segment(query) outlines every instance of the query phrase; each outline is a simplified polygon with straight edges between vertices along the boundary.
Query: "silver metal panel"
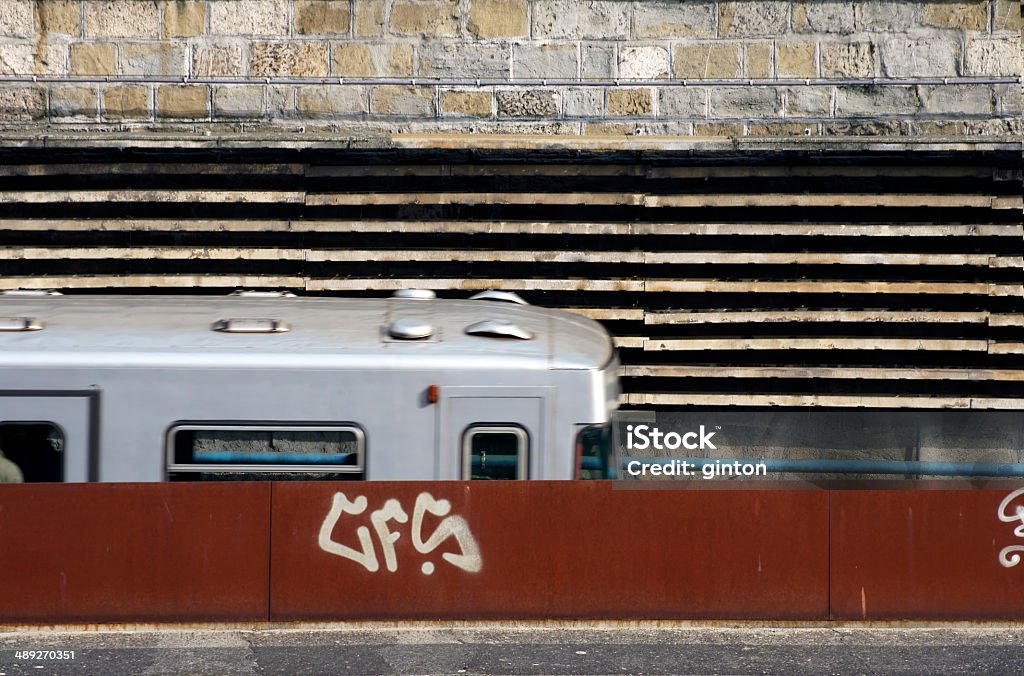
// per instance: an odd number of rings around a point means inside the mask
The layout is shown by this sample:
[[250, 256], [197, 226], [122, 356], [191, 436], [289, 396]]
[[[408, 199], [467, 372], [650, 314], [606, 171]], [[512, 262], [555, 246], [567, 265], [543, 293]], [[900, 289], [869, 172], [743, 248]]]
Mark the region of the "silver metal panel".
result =
[[65, 482], [84, 482], [89, 480], [90, 452], [90, 416], [88, 396], [46, 396], [41, 393], [19, 393], [15, 395], [0, 395], [0, 424], [14, 422], [45, 422], [52, 423], [58, 427], [63, 435], [64, 475]]
[[[612, 344], [605, 330], [593, 320], [554, 310], [514, 304], [459, 300], [219, 297], [103, 296], [58, 296], [54, 297], [0, 297], [0, 316], [31, 316], [46, 324], [46, 331], [0, 334], [0, 366], [24, 363], [86, 366], [101, 363], [204, 367], [214, 363], [243, 368], [283, 364], [290, 368], [305, 368], [330, 363], [335, 366], [383, 363], [406, 369], [411, 364], [429, 364], [432, 368], [601, 369], [612, 357]], [[290, 332], [270, 334], [232, 334], [209, 330], [214, 323], [227, 317], [270, 317], [291, 327]], [[428, 318], [440, 339], [420, 342], [380, 340], [390, 322], [409, 316]], [[510, 322], [539, 337], [529, 341], [500, 341], [463, 333], [466, 327], [488, 319]]]
[[[438, 480], [458, 480], [463, 478], [463, 441], [466, 430], [476, 426], [500, 426], [521, 427], [529, 436], [529, 479], [554, 479], [548, 456], [555, 452], [550, 442], [548, 402], [553, 392], [552, 388], [538, 387], [485, 387], [451, 387], [442, 390], [442, 423], [440, 432], [440, 443], [437, 453]], [[572, 447], [563, 448], [565, 454], [571, 455]]]

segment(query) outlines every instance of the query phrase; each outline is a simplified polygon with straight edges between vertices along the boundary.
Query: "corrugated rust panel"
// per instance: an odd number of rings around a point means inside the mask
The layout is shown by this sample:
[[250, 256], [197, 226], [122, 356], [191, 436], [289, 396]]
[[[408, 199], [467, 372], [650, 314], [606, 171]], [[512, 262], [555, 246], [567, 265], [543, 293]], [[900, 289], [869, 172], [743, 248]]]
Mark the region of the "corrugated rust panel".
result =
[[380, 483], [273, 484], [271, 619], [590, 618], [750, 618], [819, 619], [827, 617], [827, 491], [811, 490], [685, 490], [677, 485], [623, 489], [606, 482]]
[[270, 483], [231, 484], [154, 484], [4, 485], [0, 491], [0, 622], [91, 622], [241, 620], [267, 619]]
[[835, 619], [912, 619], [951, 620], [1024, 619], [1024, 563], [1008, 567], [1016, 550], [1005, 548], [1024, 545], [1024, 527], [1019, 538], [1013, 531], [1024, 524], [1020, 517], [1014, 518], [1018, 506], [1024, 507], [1024, 495], [1011, 499], [1001, 511], [1001, 504], [1020, 484], [1010, 483], [1008, 488], [976, 490], [839, 490], [831, 492], [831, 609]]

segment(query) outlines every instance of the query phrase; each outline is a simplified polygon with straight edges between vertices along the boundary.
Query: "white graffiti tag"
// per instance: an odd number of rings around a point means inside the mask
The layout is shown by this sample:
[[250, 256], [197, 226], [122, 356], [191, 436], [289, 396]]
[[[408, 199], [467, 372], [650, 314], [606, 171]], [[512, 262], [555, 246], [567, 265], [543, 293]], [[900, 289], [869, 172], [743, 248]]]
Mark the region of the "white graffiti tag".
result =
[[[1024, 488], [1015, 491], [1006, 496], [1000, 504], [998, 514], [1000, 521], [1008, 523], [1019, 522], [1014, 531], [1014, 536], [1024, 538], [1024, 505], [1017, 504], [1012, 514], [1007, 512], [1013, 500], [1024, 495]], [[1000, 551], [999, 558], [1001, 565], [1008, 568], [1018, 565], [1022, 559], [1020, 553], [1024, 551], [1024, 546], [1018, 545], [1012, 545], [1004, 548]]]
[[[416, 552], [425, 555], [430, 554], [449, 538], [454, 538], [460, 549], [460, 553], [442, 552], [441, 557], [454, 566], [470, 573], [478, 573], [482, 568], [482, 558], [477, 544], [465, 519], [458, 515], [450, 515], [451, 502], [437, 499], [425, 492], [417, 496], [413, 510], [411, 540]], [[358, 496], [352, 501], [339, 491], [333, 496], [332, 505], [320, 528], [317, 542], [323, 551], [348, 559], [363, 566], [368, 572], [378, 572], [380, 566], [369, 528], [363, 524], [355, 529], [361, 550], [333, 541], [332, 534], [343, 513], [357, 516], [365, 513], [368, 503], [366, 496]], [[409, 518], [398, 499], [387, 499], [383, 506], [370, 514], [370, 522], [379, 541], [386, 569], [394, 573], [398, 568], [395, 544], [403, 534], [389, 528], [389, 522], [408, 523]], [[437, 528], [427, 538], [423, 539], [423, 517], [428, 511], [432, 516], [443, 517]], [[433, 562], [427, 561], [421, 564], [421, 573], [431, 575], [435, 569]]]

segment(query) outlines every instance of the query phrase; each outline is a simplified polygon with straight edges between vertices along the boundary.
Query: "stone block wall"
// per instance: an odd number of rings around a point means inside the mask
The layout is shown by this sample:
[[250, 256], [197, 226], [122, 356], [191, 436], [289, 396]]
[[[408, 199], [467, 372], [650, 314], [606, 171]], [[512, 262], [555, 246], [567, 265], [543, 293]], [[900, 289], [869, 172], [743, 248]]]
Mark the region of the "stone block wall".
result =
[[909, 0], [435, 0], [0, 0], [0, 124], [5, 129], [133, 129], [137, 128], [323, 130], [356, 134], [431, 130], [578, 134], [761, 135], [1012, 135], [1021, 133], [1021, 6], [1018, 0], [923, 1]]

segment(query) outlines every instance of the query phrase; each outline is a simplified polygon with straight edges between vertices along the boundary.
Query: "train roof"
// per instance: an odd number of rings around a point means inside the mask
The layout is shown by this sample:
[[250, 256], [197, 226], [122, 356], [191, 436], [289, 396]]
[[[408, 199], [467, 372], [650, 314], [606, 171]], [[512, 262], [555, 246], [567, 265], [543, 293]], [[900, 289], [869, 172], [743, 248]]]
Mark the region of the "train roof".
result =
[[461, 368], [603, 369], [613, 357], [612, 339], [598, 322], [566, 312], [499, 301], [395, 298], [367, 299], [306, 297], [85, 295], [17, 296], [4, 295], [0, 297], [0, 365], [169, 367], [396, 368], [410, 369]]

